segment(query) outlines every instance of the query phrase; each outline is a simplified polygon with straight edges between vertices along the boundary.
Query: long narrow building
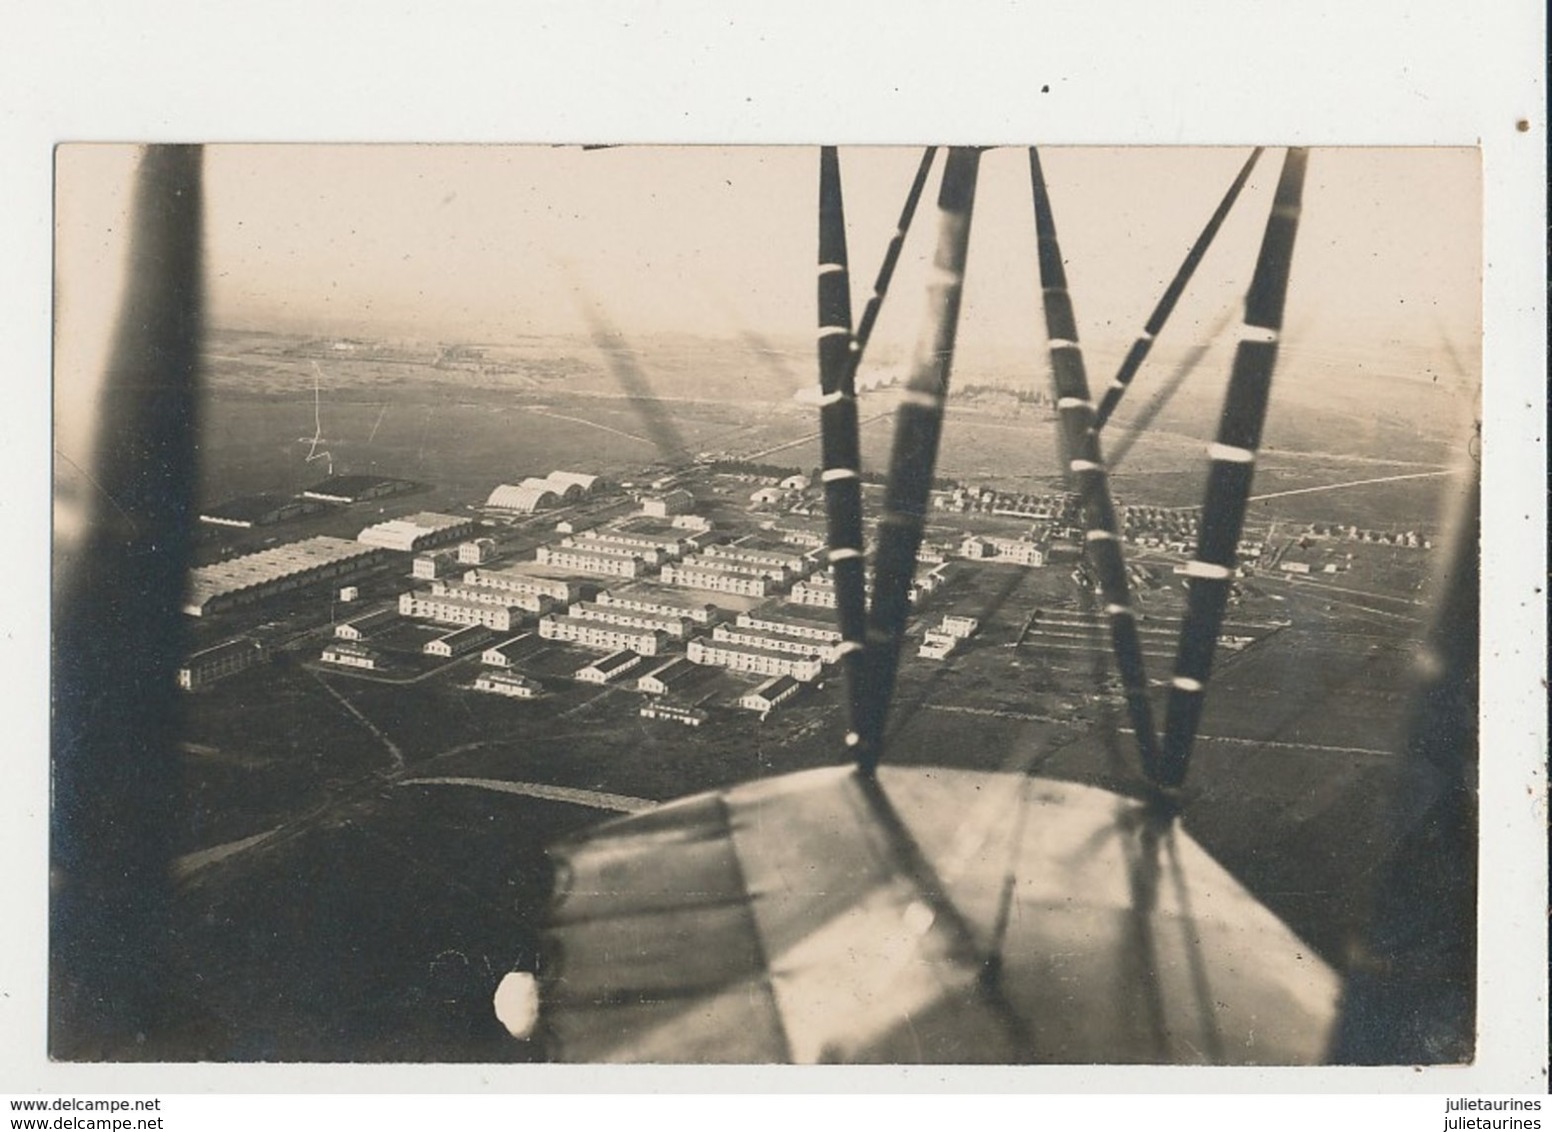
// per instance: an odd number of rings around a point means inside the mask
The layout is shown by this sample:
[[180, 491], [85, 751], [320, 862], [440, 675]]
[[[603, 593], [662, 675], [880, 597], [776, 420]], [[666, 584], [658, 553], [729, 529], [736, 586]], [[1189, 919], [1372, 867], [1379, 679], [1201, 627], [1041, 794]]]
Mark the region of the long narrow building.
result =
[[680, 656], [664, 662], [638, 678], [636, 685], [638, 691], [652, 695], [665, 695], [674, 694], [705, 680], [708, 675], [705, 667], [691, 662], [687, 657]]
[[[837, 604], [837, 595], [833, 575], [827, 572], [817, 574], [796, 583], [789, 592], [789, 600], [795, 603], [814, 607], [835, 609]], [[866, 588], [867, 596], [871, 597], [871, 583]]]
[[800, 681], [811, 682], [819, 677], [824, 666], [818, 656], [802, 656], [779, 650], [721, 641], [706, 637], [697, 637], [688, 642], [687, 656], [694, 663], [721, 667], [768, 676], [789, 675]]
[[352, 504], [410, 492], [417, 486], [415, 482], [375, 476], [355, 474], [351, 475], [332, 476], [303, 490], [299, 495], [303, 498], [346, 504]]
[[537, 549], [535, 561], [541, 565], [563, 570], [586, 574], [631, 578], [641, 577], [648, 567], [640, 555], [629, 551], [598, 548], [588, 549], [563, 546], [542, 545]]
[[634, 532], [626, 529], [609, 526], [571, 534], [562, 540], [562, 545], [586, 549], [593, 546], [630, 550], [640, 553], [649, 550], [656, 551], [665, 558], [678, 558], [696, 549], [698, 541], [686, 536], [685, 532], [659, 533]]
[[374, 650], [357, 642], [343, 641], [336, 641], [324, 648], [320, 658], [323, 662], [341, 666], [366, 670], [378, 670], [382, 665], [382, 657]]
[[671, 721], [693, 727], [700, 727], [708, 721], [709, 713], [703, 708], [696, 705], [680, 703], [668, 698], [655, 698], [649, 700], [640, 707], [639, 715], [645, 718]]
[[709, 545], [700, 553], [707, 558], [724, 560], [763, 567], [775, 566], [784, 568], [789, 575], [805, 575], [818, 566], [818, 556], [812, 552], [802, 553], [787, 549], [775, 549], [742, 542]]
[[715, 568], [701, 565], [698, 559], [688, 559], [684, 563], [666, 565], [659, 576], [664, 584], [711, 591], [737, 594], [743, 596], [766, 597], [778, 589], [778, 583], [765, 574]]
[[543, 694], [543, 687], [533, 679], [518, 673], [496, 670], [486, 670], [479, 675], [472, 686], [473, 690], [522, 699], [535, 699]]
[[677, 556], [662, 547], [649, 542], [617, 540], [607, 535], [594, 532], [586, 532], [580, 535], [567, 535], [559, 543], [559, 550], [631, 556], [640, 558], [648, 568], [656, 569]]
[[481, 657], [482, 664], [493, 668], [512, 669], [518, 661], [528, 658], [546, 647], [542, 639], [534, 633], [528, 632], [507, 639], [485, 649]]
[[735, 625], [731, 626], [723, 624], [715, 627], [712, 634], [713, 641], [788, 653], [797, 656], [816, 656], [825, 663], [833, 663], [837, 658], [838, 644], [822, 644], [812, 639], [806, 639]]
[[738, 627], [828, 644], [838, 644], [843, 640], [841, 632], [832, 620], [825, 618], [803, 616], [793, 611], [764, 607], [739, 614], [736, 621]]
[[482, 625], [499, 632], [509, 632], [524, 619], [525, 611], [514, 606], [497, 605], [455, 597], [437, 595], [423, 591], [411, 591], [400, 595], [399, 610], [403, 616], [450, 625]]
[[537, 615], [549, 612], [556, 603], [551, 597], [542, 594], [522, 593], [507, 589], [483, 585], [437, 579], [431, 582], [429, 592], [434, 596], [452, 598], [518, 608]]
[[481, 567], [464, 572], [463, 579], [464, 583], [510, 592], [515, 594], [546, 596], [558, 603], [568, 604], [582, 597], [582, 583], [558, 571], [547, 570], [535, 563], [516, 563], [501, 568]]
[[432, 512], [420, 512], [411, 515], [374, 524], [362, 530], [356, 538], [361, 543], [395, 551], [416, 553], [428, 548], [460, 540], [475, 530], [478, 524], [471, 518]]
[[716, 571], [731, 574], [765, 577], [783, 586], [800, 575], [786, 564], [734, 556], [718, 555], [703, 552], [684, 561], [683, 566], [688, 569], [707, 571]]
[[801, 685], [790, 676], [783, 675], [770, 677], [752, 690], [739, 698], [739, 706], [749, 710], [757, 711], [763, 716], [782, 703], [796, 695], [801, 689]]
[[596, 598], [597, 605], [669, 617], [683, 617], [701, 625], [708, 625], [717, 619], [719, 612], [713, 604], [696, 601], [679, 590], [666, 587], [654, 588], [647, 584], [626, 589], [612, 589], [601, 591]]
[[335, 626], [334, 635], [338, 638], [344, 640], [360, 641], [391, 626], [399, 621], [400, 615], [394, 608], [380, 608], [350, 619]]
[[696, 551], [711, 542], [720, 541], [720, 536], [713, 534], [709, 521], [697, 516], [678, 516], [662, 519], [637, 514], [616, 520], [596, 532], [612, 536], [649, 539], [666, 549], [671, 549], [670, 544], [677, 544], [676, 553], [680, 555]]
[[329, 536], [317, 536], [192, 569], [183, 612], [193, 616], [211, 615], [330, 580], [357, 575], [382, 563], [388, 557], [383, 549]]
[[553, 614], [540, 619], [538, 626], [539, 635], [545, 639], [576, 643], [588, 648], [612, 651], [628, 649], [643, 656], [654, 656], [663, 651], [668, 637], [660, 631], [635, 629], [583, 618]]
[[597, 659], [573, 674], [578, 681], [599, 684], [608, 683], [639, 667], [644, 659], [630, 649], [622, 649]]
[[646, 631], [660, 631], [672, 638], [682, 640], [687, 638], [694, 623], [687, 617], [644, 612], [593, 602], [577, 602], [570, 606], [568, 612], [570, 616]]
[[495, 632], [486, 625], [476, 624], [463, 626], [428, 642], [423, 647], [423, 651], [426, 655], [442, 657], [462, 656], [472, 652], [481, 650], [495, 638]]
[[261, 641], [246, 637], [240, 637], [192, 653], [177, 673], [178, 686], [186, 690], [198, 690], [226, 676], [256, 665], [266, 658], [267, 653]]

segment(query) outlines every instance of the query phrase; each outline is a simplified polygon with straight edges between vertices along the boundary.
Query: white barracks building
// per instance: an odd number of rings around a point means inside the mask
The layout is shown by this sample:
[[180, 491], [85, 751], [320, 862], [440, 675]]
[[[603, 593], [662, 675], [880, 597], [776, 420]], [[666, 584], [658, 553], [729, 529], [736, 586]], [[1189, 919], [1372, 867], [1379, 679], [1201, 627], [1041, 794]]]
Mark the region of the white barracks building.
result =
[[687, 655], [692, 662], [769, 676], [788, 675], [799, 681], [810, 682], [818, 678], [824, 666], [817, 655], [804, 656], [778, 650], [700, 637], [689, 641]]
[[419, 591], [412, 591], [400, 595], [399, 610], [402, 616], [454, 625], [481, 625], [498, 632], [509, 632], [522, 621], [526, 611], [514, 606], [500, 605]]
[[778, 586], [764, 571], [734, 568], [725, 563], [712, 563], [695, 556], [678, 565], [667, 564], [660, 573], [663, 584], [683, 586], [689, 588], [759, 597], [769, 596]]
[[556, 573], [545, 571], [533, 564], [523, 563], [497, 569], [482, 567], [464, 572], [463, 581], [468, 584], [523, 595], [547, 596], [558, 603], [570, 603], [581, 597], [581, 583]]
[[512, 607], [536, 614], [548, 613], [556, 603], [552, 598], [541, 594], [521, 593], [506, 589], [468, 583], [437, 579], [432, 581], [429, 590], [431, 595]]
[[718, 612], [714, 605], [696, 601], [681, 592], [670, 589], [654, 589], [643, 586], [622, 590], [604, 590], [597, 595], [596, 604], [601, 607], [608, 607], [673, 618], [686, 618], [700, 625], [709, 625], [717, 618]]
[[577, 547], [543, 545], [538, 548], [535, 562], [555, 569], [587, 574], [633, 578], [639, 577], [646, 572], [647, 564], [640, 555], [627, 550], [599, 548], [584, 549]]
[[611, 651], [630, 650], [642, 656], [657, 656], [666, 645], [667, 636], [659, 630], [636, 629], [569, 615], [551, 615], [540, 619], [538, 626], [539, 635], [544, 639], [576, 643], [588, 648]]
[[579, 602], [573, 604], [568, 611], [571, 616], [624, 627], [648, 631], [658, 630], [670, 637], [682, 640], [688, 637], [693, 622], [688, 617], [639, 611], [596, 602]]
[[822, 662], [831, 663], [837, 658], [838, 645], [825, 645], [810, 639], [804, 639], [742, 626], [731, 626], [723, 624], [715, 627], [712, 636], [714, 642], [748, 646], [763, 650], [783, 652], [798, 656], [819, 658]]

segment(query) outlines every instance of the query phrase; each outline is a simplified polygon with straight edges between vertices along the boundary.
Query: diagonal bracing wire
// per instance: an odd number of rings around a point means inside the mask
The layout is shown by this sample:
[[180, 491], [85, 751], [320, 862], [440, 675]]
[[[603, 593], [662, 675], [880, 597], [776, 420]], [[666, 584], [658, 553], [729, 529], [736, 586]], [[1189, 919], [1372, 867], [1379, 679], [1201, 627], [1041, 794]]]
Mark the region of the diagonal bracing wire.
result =
[[1167, 702], [1160, 784], [1172, 789], [1183, 783], [1202, 711], [1206, 686], [1233, 576], [1237, 550], [1267, 408], [1283, 317], [1290, 266], [1301, 210], [1308, 150], [1292, 147], [1286, 155], [1245, 304], [1245, 323], [1237, 350], [1215, 442], [1209, 447], [1210, 466], [1196, 553], [1185, 569], [1188, 579], [1188, 602]]
[[1029, 157], [1044, 311], [1063, 448], [1083, 508], [1086, 553], [1098, 578], [1110, 629], [1111, 644], [1144, 772], [1152, 782], [1158, 782], [1158, 751], [1140, 641], [1131, 601], [1115, 512], [1098, 436], [1096, 421], [1050, 202], [1036, 148], [1030, 147]]
[[851, 333], [849, 270], [838, 154], [832, 146], [821, 149], [818, 298], [821, 410], [822, 480], [826, 497], [828, 562], [835, 580], [838, 624], [842, 635], [841, 653], [846, 675], [851, 732], [855, 733], [860, 678], [858, 668], [865, 643], [866, 605], [863, 522], [861, 513], [859, 424], [855, 396], [855, 375], [884, 300], [937, 149], [928, 146], [919, 165], [856, 333]]
[[1135, 417], [1126, 423], [1125, 430], [1108, 448], [1107, 465], [1112, 474], [1118, 469], [1138, 437], [1144, 435], [1153, 422], [1167, 406], [1186, 381], [1199, 366], [1218, 338], [1228, 327], [1235, 313], [1231, 305], [1225, 310], [1199, 343], [1188, 351], [1165, 382], [1153, 395]]
[[958, 322], [980, 152], [971, 146], [950, 149], [938, 198], [940, 229], [929, 286], [929, 319], [916, 348], [911, 373], [899, 405], [882, 515], [879, 521], [873, 597], [868, 613], [866, 645], [860, 666], [861, 685], [854, 728], [847, 736], [860, 771], [872, 775], [882, 754], [882, 742], [909, 606], [909, 590], [920, 544], [941, 432]]
[[853, 381], [885, 298], [913, 219], [938, 147], [926, 147], [908, 192], [898, 223], [886, 249], [885, 255], [875, 280], [874, 289], [858, 323], [852, 346], [850, 376]]
[[1256, 147], [1251, 153], [1187, 254], [1146, 323], [1144, 331], [1132, 345], [1111, 385], [1106, 391], [1096, 411], [1096, 429], [1103, 429], [1149, 352], [1156, 337], [1161, 331], [1242, 190], [1263, 151], [1263, 147]]

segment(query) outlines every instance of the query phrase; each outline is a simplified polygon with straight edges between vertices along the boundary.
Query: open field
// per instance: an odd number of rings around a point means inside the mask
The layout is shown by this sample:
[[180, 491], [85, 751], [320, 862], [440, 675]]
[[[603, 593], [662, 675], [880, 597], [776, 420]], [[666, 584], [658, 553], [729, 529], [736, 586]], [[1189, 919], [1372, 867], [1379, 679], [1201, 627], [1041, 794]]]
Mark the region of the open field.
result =
[[[685, 453], [775, 451], [765, 459], [808, 470], [819, 463], [816, 413], [790, 396], [811, 379], [812, 358], [786, 348], [754, 360], [740, 344], [672, 336], [643, 340], [635, 356], [638, 384], [619, 385], [591, 342], [556, 338], [482, 347], [483, 363], [437, 363], [443, 349], [433, 344], [363, 344], [347, 354], [285, 336], [223, 332], [207, 360], [212, 391], [203, 411], [204, 498], [211, 501], [256, 491], [293, 491], [324, 475], [326, 461], [305, 462], [314, 430], [314, 383], [320, 384], [318, 419], [336, 470], [381, 473], [433, 484], [425, 506], [478, 501], [495, 485], [582, 462], [605, 476], [663, 460], [666, 440]], [[1289, 349], [1276, 386], [1256, 488], [1258, 494], [1349, 480], [1450, 468], [1469, 436], [1470, 404], [1457, 392], [1400, 373], [1430, 371], [1424, 353], [1396, 360], [1324, 357]], [[951, 399], [938, 466], [939, 475], [1027, 490], [1056, 485], [1055, 427], [1048, 408], [980, 396]], [[1215, 357], [1142, 436], [1116, 475], [1117, 495], [1138, 502], [1187, 507], [1200, 503], [1205, 445], [1216, 419], [1228, 357]], [[1422, 528], [1436, 522], [1440, 484], [1417, 479], [1343, 494], [1287, 497], [1261, 513], [1300, 520], [1357, 514]], [[1137, 388], [1112, 427], [1122, 433], [1172, 364], [1165, 348], [1138, 378]], [[887, 415], [862, 428], [864, 467], [884, 469], [893, 429]], [[1027, 376], [966, 371], [955, 380], [1021, 389], [1045, 378], [1043, 357]], [[864, 396], [858, 410], [864, 421], [892, 411], [896, 393], [887, 389]], [[1093, 358], [1096, 382], [1114, 359]], [[779, 358], [780, 380], [769, 371], [770, 358]]]
[[[168, 1037], [215, 1058], [524, 1059], [542, 1051], [504, 1039], [490, 1022], [488, 996], [501, 971], [530, 963], [548, 883], [543, 847], [608, 816], [606, 812], [479, 787], [478, 782], [526, 782], [654, 801], [835, 761], [842, 729], [838, 681], [809, 692], [765, 721], [724, 707], [699, 731], [637, 717], [638, 693], [546, 677], [551, 694], [529, 703], [473, 693], [464, 687], [476, 666], [462, 661], [407, 689], [341, 675], [321, 682], [301, 670], [245, 673], [201, 698], [192, 737], [219, 756], [188, 755], [207, 819], [202, 845], [277, 829], [269, 839], [205, 866], [179, 890], [180, 954], [197, 984], [198, 1027]], [[1357, 626], [1328, 611], [1326, 624], [1277, 632], [1221, 662], [1187, 801], [1186, 824], [1221, 861], [1338, 968], [1363, 917], [1366, 883], [1386, 849], [1378, 816], [1396, 781], [1393, 742], [1403, 709], [1409, 625]], [[1019, 630], [1036, 607], [1077, 619], [1078, 592], [1064, 569], [965, 569], [918, 614], [921, 625], [952, 609], [980, 614], [983, 630], [945, 664], [907, 658], [901, 675], [889, 757], [896, 763], [1029, 771], [1131, 791], [1139, 782], [1128, 735], [1114, 699], [1094, 693], [1095, 653], [1059, 654]], [[1247, 599], [1303, 622], [1326, 603], [1291, 584], [1283, 601]], [[559, 673], [587, 653], [555, 648], [547, 663]], [[424, 779], [469, 780], [470, 785], [417, 784]], [[244, 820], [215, 821], [223, 808]]]
[[543, 846], [595, 817], [580, 807], [476, 790], [383, 786], [333, 808], [327, 816], [200, 872], [181, 888], [173, 929], [179, 1029], [156, 1042], [169, 1058], [196, 1060], [515, 1061], [533, 1056], [526, 1047], [507, 1038], [489, 1010], [489, 989], [505, 970], [533, 961], [535, 918], [550, 884]]
[[[482, 391], [457, 399], [425, 399], [409, 391], [392, 400], [332, 404], [325, 428], [335, 470], [402, 477], [434, 485], [411, 500], [418, 509], [448, 509], [482, 501], [497, 484], [576, 465], [613, 477], [661, 459], [638, 412], [560, 393], [540, 410]], [[296, 491], [324, 476], [325, 464], [304, 462], [308, 445], [296, 441], [311, 435], [311, 403], [288, 406], [266, 400], [216, 397], [207, 405], [208, 452], [220, 452], [219, 461], [207, 458], [202, 495], [210, 501], [261, 491]], [[1058, 490], [1055, 427], [1045, 414], [1028, 413], [1025, 420], [950, 409], [937, 466], [939, 476], [1024, 491]], [[1256, 517], [1309, 521], [1346, 517], [1361, 526], [1436, 529], [1443, 477], [1377, 484], [1335, 492], [1290, 496], [1256, 505]], [[753, 451], [806, 436], [814, 431], [812, 412], [795, 406], [673, 406], [673, 418], [689, 451]], [[1115, 475], [1115, 492], [1121, 499], [1163, 506], [1199, 506], [1205, 477], [1205, 439], [1189, 438], [1166, 444], [1139, 444]], [[1376, 465], [1321, 453], [1304, 455], [1269, 452], [1257, 474], [1257, 495], [1370, 478], [1445, 469], [1449, 463]], [[893, 433], [885, 418], [861, 430], [864, 468], [884, 469]], [[805, 471], [820, 464], [818, 440], [810, 438], [766, 458]], [[608, 424], [610, 432], [566, 418], [583, 415]], [[889, 394], [880, 394], [876, 410], [864, 403], [863, 415], [890, 408]]]
[[[543, 1049], [507, 1039], [491, 1017], [490, 993], [505, 970], [532, 966], [551, 881], [546, 847], [624, 809], [839, 761], [845, 727], [842, 682], [832, 674], [764, 719], [730, 705], [756, 678], [720, 672], [695, 691], [712, 715], [701, 729], [640, 717], [640, 693], [571, 679], [599, 653], [557, 642], [518, 663], [546, 692], [526, 701], [471, 691], [480, 658], [423, 658], [418, 649], [439, 630], [404, 622], [370, 643], [398, 660], [388, 679], [318, 664], [333, 623], [409, 588], [408, 555], [362, 582], [359, 604], [332, 604], [327, 588], [188, 626], [195, 645], [260, 628], [281, 655], [183, 700], [185, 808], [175, 836], [179, 883], [174, 911], [178, 1028], [149, 1042], [165, 1057], [246, 1060], [532, 1060]], [[487, 349], [484, 361], [439, 368], [436, 349], [400, 347], [341, 362], [276, 336], [225, 339], [205, 415], [205, 497], [300, 489], [326, 473], [304, 459], [313, 422], [312, 361], [343, 377], [322, 394], [321, 421], [336, 472], [375, 472], [421, 482], [419, 492], [251, 531], [215, 531], [201, 552], [210, 557], [322, 532], [351, 538], [366, 524], [419, 509], [474, 514], [493, 486], [559, 468], [634, 477], [660, 460], [665, 424], [690, 453], [777, 450], [767, 459], [806, 471], [819, 462], [814, 413], [781, 398], [752, 401], [755, 374], [721, 370], [687, 393], [682, 379], [707, 363], [706, 350], [682, 341], [650, 362], [670, 376], [662, 400], [632, 400], [596, 362], [551, 340]], [[1428, 613], [1431, 551], [1318, 537], [1298, 555], [1346, 569], [1297, 579], [1268, 570], [1242, 580], [1228, 614], [1239, 647], [1221, 646], [1182, 820], [1227, 869], [1339, 970], [1364, 919], [1368, 886], [1389, 848], [1383, 817], [1401, 779], [1395, 747], [1406, 710], [1411, 661]], [[951, 562], [946, 582], [911, 618], [890, 727], [889, 759], [900, 764], [1023, 771], [1135, 793], [1141, 781], [1099, 618], [1066, 564], [1035, 568]], [[1257, 494], [1416, 474], [1420, 477], [1275, 498], [1253, 506], [1250, 525], [1286, 549], [1312, 520], [1433, 533], [1448, 477], [1432, 475], [1450, 454], [1437, 403], [1412, 422], [1394, 412], [1330, 423], [1353, 403], [1309, 388], [1293, 393], [1296, 421], [1278, 426], [1255, 483]], [[979, 398], [950, 406], [938, 474], [1029, 491], [1058, 490], [1049, 411]], [[1197, 392], [1130, 453], [1115, 486], [1120, 499], [1166, 506], [1196, 506], [1212, 417], [1185, 411], [1217, 397]], [[1185, 594], [1173, 572], [1183, 555], [1137, 551], [1153, 578], [1134, 592], [1150, 677], [1167, 681]], [[691, 487], [723, 529], [750, 532], [771, 515], [749, 512], [750, 480], [694, 472]], [[979, 631], [943, 663], [914, 656], [923, 630], [948, 612], [977, 617]], [[927, 537], [1027, 532], [1027, 519], [933, 512]], [[525, 557], [554, 532], [556, 512], [488, 526], [507, 555]], [[886, 418], [863, 429], [865, 466], [882, 467], [893, 429]], [[686, 596], [736, 611], [758, 602], [685, 590]], [[863, 418], [892, 407], [888, 390], [864, 399]]]

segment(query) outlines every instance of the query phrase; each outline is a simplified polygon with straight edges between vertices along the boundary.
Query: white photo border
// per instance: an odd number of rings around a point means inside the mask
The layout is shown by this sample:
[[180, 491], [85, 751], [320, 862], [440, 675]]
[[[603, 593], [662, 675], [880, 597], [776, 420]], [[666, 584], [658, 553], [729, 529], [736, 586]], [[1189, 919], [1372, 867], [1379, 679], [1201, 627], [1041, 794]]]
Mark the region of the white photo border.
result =
[[[1545, 12], [1535, 0], [1469, 6], [1457, 0], [1313, 0], [1303, 4], [1098, 2], [1049, 13], [1034, 5], [969, 6], [919, 0], [785, 0], [778, 6], [726, 2], [446, 4], [277, 2], [239, 9], [182, 0], [135, 0], [112, 6], [74, 1], [17, 5], [0, 97], [4, 152], [0, 289], [8, 326], [0, 351], [15, 403], [0, 419], [9, 531], [25, 540], [26, 577], [0, 597], [0, 659], [13, 728], [0, 819], [8, 911], [1, 919], [0, 1091], [60, 1093], [193, 1092], [1043, 1091], [1060, 1092], [1521, 1092], [1547, 1089], [1545, 561]], [[606, 1069], [549, 1067], [65, 1065], [44, 1055], [48, 780], [48, 603], [52, 148], [63, 141], [601, 142], [1480, 145], [1484, 190], [1484, 541], [1480, 1042], [1476, 1064], [1459, 1068], [1244, 1070], [1052, 1068], [982, 1070]]]

